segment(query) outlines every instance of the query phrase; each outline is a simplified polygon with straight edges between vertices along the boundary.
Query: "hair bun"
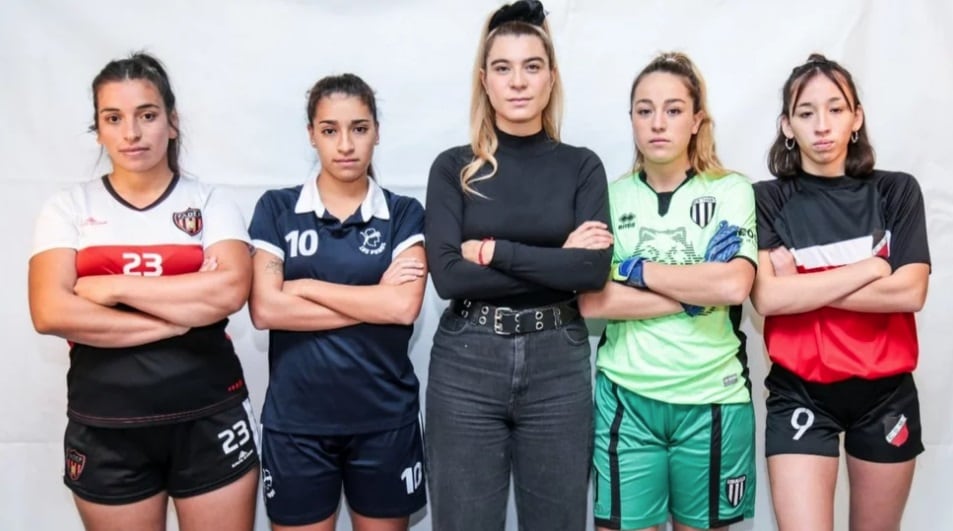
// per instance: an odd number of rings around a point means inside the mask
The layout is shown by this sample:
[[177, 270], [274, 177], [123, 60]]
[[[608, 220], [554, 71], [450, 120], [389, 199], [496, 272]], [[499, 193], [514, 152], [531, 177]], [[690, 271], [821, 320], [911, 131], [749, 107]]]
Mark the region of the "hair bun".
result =
[[547, 14], [541, 1], [535, 0], [519, 0], [519, 1], [504, 5], [493, 14], [488, 25], [488, 31], [492, 31], [499, 26], [508, 22], [523, 22], [538, 26], [541, 26]]

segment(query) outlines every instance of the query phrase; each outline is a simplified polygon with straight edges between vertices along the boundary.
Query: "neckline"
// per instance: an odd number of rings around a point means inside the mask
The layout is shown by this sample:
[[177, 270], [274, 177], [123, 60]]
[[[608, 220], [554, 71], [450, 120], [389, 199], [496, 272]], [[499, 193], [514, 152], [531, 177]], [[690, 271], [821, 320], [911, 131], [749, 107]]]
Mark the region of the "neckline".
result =
[[851, 185], [855, 180], [848, 175], [828, 176], [821, 176], [809, 173], [801, 169], [797, 175], [797, 181], [804, 184], [813, 185], [818, 187], [831, 188], [837, 188]]
[[537, 132], [526, 136], [520, 136], [509, 134], [495, 127], [495, 132], [497, 136], [499, 144], [499, 149], [506, 151], [534, 154], [547, 151], [557, 144], [547, 134], [545, 129], [541, 129]]
[[143, 212], [150, 210], [160, 204], [171, 194], [179, 180], [179, 174], [174, 174], [167, 187], [157, 199], [151, 203], [140, 208], [130, 203], [117, 192], [111, 184], [108, 174], [104, 174], [101, 179], [102, 183], [109, 194], [117, 201], [124, 206], [133, 210]]
[[637, 175], [640, 180], [654, 193], [660, 196], [664, 194], [672, 195], [689, 182], [697, 175], [697, 173], [694, 168], [689, 168], [685, 173], [685, 178], [672, 190], [664, 192], [657, 192], [647, 180], [647, 175], [644, 169], [639, 171]]

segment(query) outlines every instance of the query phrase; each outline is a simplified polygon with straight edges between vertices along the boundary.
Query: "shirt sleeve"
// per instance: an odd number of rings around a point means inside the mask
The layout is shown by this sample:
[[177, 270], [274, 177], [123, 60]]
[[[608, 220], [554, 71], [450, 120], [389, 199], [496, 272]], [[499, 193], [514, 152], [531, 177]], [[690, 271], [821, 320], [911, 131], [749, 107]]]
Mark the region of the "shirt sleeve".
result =
[[[608, 194], [610, 221], [609, 220], [610, 231], [613, 232], [614, 240], [615, 242], [615, 229], [618, 223], [617, 210], [613, 200], [614, 195], [611, 191]], [[620, 263], [627, 257], [622, 255], [622, 246], [618, 244], [613, 244], [612, 253], [610, 266], [613, 268]]]
[[51, 249], [58, 248], [79, 249], [79, 219], [70, 192], [63, 191], [48, 199], [44, 204], [37, 218], [34, 231], [34, 238], [31, 256]]
[[756, 207], [757, 231], [757, 247], [761, 250], [773, 249], [784, 245], [780, 237], [774, 229], [774, 221], [780, 213], [782, 205], [780, 189], [776, 181], [762, 181], [753, 185]]
[[[499, 240], [496, 245], [490, 266], [506, 273], [552, 289], [564, 291], [588, 291], [602, 289], [608, 276], [612, 253], [611, 249], [597, 250], [535, 246], [511, 241]], [[609, 226], [609, 212], [606, 174], [602, 163], [593, 152], [585, 150], [575, 195], [575, 228], [587, 220], [600, 221]]]
[[283, 261], [285, 257], [283, 236], [281, 235], [278, 220], [277, 202], [274, 196], [274, 192], [265, 192], [257, 202], [248, 231], [253, 245], [257, 249], [263, 250], [274, 255]]
[[889, 260], [894, 271], [904, 265], [915, 263], [931, 264], [926, 225], [924, 201], [920, 188], [914, 177], [904, 173], [896, 173], [892, 178], [884, 180], [885, 212], [887, 228], [890, 232], [890, 253]]
[[431, 168], [427, 188], [425, 224], [424, 232], [427, 242], [426, 251], [431, 277], [437, 292], [443, 299], [488, 299], [525, 294], [540, 289], [533, 283], [513, 277], [493, 268], [485, 267], [464, 260], [461, 253], [463, 212], [465, 200], [459, 180], [460, 163], [454, 160], [453, 151], [448, 151], [438, 156]]
[[250, 240], [245, 227], [244, 219], [235, 202], [224, 193], [222, 189], [216, 188], [210, 188], [202, 217], [203, 229], [202, 237], [203, 247], [207, 248], [216, 243], [227, 240], [238, 240], [248, 244]]
[[394, 230], [392, 259], [397, 257], [401, 253], [416, 244], [424, 241], [424, 209], [417, 199], [404, 197], [397, 203], [400, 207], [393, 215]]
[[736, 180], [726, 190], [725, 196], [718, 200], [723, 203], [720, 212], [720, 217], [732, 225], [738, 226], [741, 239], [741, 247], [735, 256], [749, 260], [757, 268], [757, 255], [759, 244], [757, 235], [759, 230], [756, 219], [756, 210], [754, 192], [751, 184], [745, 177], [738, 175], [726, 177]]

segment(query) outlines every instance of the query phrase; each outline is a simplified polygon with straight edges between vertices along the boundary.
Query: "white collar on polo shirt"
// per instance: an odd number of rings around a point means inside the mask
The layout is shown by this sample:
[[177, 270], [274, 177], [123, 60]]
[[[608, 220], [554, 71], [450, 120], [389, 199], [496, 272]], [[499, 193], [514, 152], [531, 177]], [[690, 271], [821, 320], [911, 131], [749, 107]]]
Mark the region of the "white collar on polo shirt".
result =
[[[367, 194], [361, 205], [361, 217], [364, 222], [368, 222], [373, 217], [387, 221], [390, 217], [386, 199], [383, 190], [374, 179], [369, 178]], [[317, 184], [317, 179], [310, 179], [303, 186], [295, 207], [295, 213], [302, 213], [313, 212], [321, 218], [325, 213], [326, 209], [321, 200]]]

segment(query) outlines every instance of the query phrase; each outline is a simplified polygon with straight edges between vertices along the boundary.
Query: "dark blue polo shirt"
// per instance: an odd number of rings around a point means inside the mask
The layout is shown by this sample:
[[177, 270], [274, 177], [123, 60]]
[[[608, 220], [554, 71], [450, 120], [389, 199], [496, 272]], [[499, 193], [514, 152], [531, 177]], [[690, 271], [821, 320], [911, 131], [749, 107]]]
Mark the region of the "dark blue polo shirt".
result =
[[[395, 429], [415, 421], [418, 413], [418, 382], [408, 355], [408, 345], [414, 326], [362, 324], [325, 331], [303, 332], [271, 330], [269, 334], [269, 383], [262, 414], [263, 426], [281, 432], [328, 435], [354, 434]], [[301, 186], [269, 191], [258, 200], [249, 231], [255, 247], [273, 254], [284, 261], [284, 279], [289, 280], [307, 278], [349, 285], [376, 285], [395, 257], [408, 248], [423, 241], [424, 210], [417, 200], [388, 192], [371, 180], [367, 195], [359, 210], [342, 222], [326, 211], [318, 193], [316, 179]]]

